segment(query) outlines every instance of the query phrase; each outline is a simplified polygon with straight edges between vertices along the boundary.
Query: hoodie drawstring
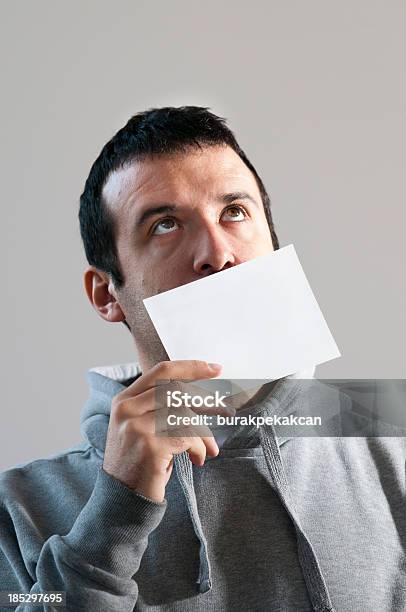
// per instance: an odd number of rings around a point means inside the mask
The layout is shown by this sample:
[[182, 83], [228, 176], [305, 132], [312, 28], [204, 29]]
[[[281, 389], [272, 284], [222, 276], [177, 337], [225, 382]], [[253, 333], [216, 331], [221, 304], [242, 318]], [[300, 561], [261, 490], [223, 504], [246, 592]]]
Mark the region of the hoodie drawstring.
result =
[[207, 548], [207, 542], [202, 527], [198, 512], [197, 503], [194, 487], [192, 464], [186, 451], [182, 453], [174, 456], [174, 462], [176, 473], [185, 496], [192, 522], [195, 533], [200, 543], [199, 556], [199, 573], [196, 581], [199, 586], [199, 592], [204, 593], [211, 589], [212, 584], [211, 579], [211, 571]]

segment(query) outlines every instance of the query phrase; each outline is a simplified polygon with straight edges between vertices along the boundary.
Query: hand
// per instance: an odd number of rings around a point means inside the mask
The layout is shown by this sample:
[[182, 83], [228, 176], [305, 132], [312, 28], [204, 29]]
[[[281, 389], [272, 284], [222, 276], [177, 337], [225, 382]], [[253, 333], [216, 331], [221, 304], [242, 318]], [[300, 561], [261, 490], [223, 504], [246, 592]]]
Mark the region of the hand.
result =
[[[137, 492], [154, 501], [163, 502], [165, 495], [165, 488], [173, 469], [173, 456], [187, 451], [192, 462], [198, 466], [203, 466], [206, 456], [215, 457], [219, 451], [217, 444], [209, 429], [199, 425], [200, 434], [205, 428], [207, 435], [196, 436], [194, 428], [190, 427], [189, 432], [183, 425], [179, 430], [179, 437], [171, 428], [171, 436], [157, 436], [155, 426], [160, 411], [167, 413], [166, 406], [157, 405], [156, 387], [165, 384], [161, 381], [168, 381], [168, 389], [171, 381], [186, 380], [200, 380], [214, 378], [220, 374], [221, 366], [200, 361], [186, 360], [182, 361], [167, 361], [159, 363], [140, 377], [131, 385], [113, 398], [103, 466], [105, 471]], [[185, 408], [179, 414], [196, 414], [192, 410]], [[166, 397], [165, 389], [162, 389], [161, 398]]]

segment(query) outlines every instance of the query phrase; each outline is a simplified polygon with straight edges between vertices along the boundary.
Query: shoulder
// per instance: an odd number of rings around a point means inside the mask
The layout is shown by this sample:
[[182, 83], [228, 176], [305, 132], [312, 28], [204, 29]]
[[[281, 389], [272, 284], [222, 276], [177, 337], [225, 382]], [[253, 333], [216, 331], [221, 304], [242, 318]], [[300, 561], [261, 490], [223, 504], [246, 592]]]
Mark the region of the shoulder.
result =
[[58, 492], [66, 491], [70, 488], [81, 489], [87, 489], [87, 481], [91, 485], [95, 478], [102, 459], [88, 442], [84, 442], [52, 455], [16, 465], [0, 473], [0, 503], [3, 507], [11, 505], [24, 505], [27, 501], [35, 505], [36, 500], [44, 503], [49, 495], [56, 496]]

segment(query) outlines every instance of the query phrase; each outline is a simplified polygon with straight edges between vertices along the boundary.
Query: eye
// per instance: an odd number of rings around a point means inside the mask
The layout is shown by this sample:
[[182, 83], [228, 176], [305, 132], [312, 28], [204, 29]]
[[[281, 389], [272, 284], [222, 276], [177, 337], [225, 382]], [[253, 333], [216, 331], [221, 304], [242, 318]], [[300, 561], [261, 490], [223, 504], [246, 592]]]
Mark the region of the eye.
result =
[[160, 235], [169, 233], [176, 229], [177, 229], [177, 223], [174, 219], [170, 218], [164, 218], [166, 219], [162, 219], [156, 223], [152, 231], [152, 234], [156, 235]]
[[234, 205], [226, 209], [223, 214], [228, 213], [232, 221], [234, 221], [238, 222], [242, 221], [246, 218], [246, 214], [244, 209], [239, 206]]

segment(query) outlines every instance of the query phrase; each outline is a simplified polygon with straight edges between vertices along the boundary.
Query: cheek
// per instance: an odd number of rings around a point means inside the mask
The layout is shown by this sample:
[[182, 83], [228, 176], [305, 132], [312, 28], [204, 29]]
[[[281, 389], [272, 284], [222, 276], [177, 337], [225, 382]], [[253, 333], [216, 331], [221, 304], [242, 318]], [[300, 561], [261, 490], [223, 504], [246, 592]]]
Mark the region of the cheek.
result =
[[150, 266], [150, 268], [139, 281], [139, 294], [143, 299], [163, 292], [180, 284], [173, 281], [177, 278], [173, 266], [166, 266], [163, 262], [158, 266], [154, 267]]
[[264, 222], [260, 227], [258, 233], [258, 239], [264, 247], [268, 249], [269, 250], [273, 250], [273, 246], [272, 242], [271, 231], [265, 219]]
[[138, 284], [142, 297], [150, 296], [156, 294], [160, 283], [160, 279], [156, 277], [156, 274], [152, 268], [148, 271], [139, 279]]
[[257, 241], [250, 244], [244, 251], [239, 253], [241, 261], [246, 261], [257, 258], [270, 252], [273, 250], [272, 242], [270, 242], [263, 240], [265, 241]]
[[271, 236], [269, 235], [270, 236], [265, 236], [262, 241], [258, 243], [258, 249], [260, 252], [257, 254], [260, 255], [266, 254], [273, 251], [274, 249]]
[[252, 231], [248, 237], [246, 234], [239, 236], [235, 244], [236, 253], [239, 253], [244, 260], [256, 257], [274, 250], [273, 248], [272, 239], [269, 227], [265, 221], [265, 226], [259, 223]]

